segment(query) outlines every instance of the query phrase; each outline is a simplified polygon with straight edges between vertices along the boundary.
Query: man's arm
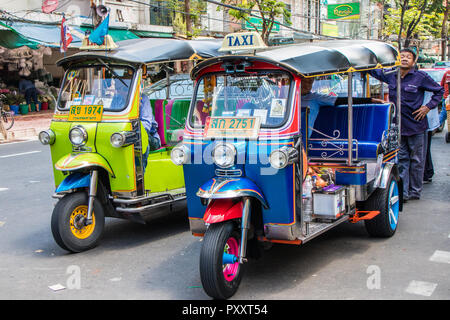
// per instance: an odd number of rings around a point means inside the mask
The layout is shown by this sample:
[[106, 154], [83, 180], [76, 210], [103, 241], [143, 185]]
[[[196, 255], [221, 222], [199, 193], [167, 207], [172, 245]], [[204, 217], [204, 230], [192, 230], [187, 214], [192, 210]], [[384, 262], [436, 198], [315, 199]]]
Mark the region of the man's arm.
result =
[[153, 135], [157, 132], [158, 126], [157, 122], [155, 121], [149, 99], [146, 95], [142, 95], [141, 100], [140, 111], [140, 115], [141, 121], [146, 131]]
[[370, 70], [368, 71], [369, 75], [375, 78], [380, 81], [387, 83], [389, 83], [389, 79], [386, 74], [385, 75], [384, 69], [373, 69], [375, 70]]
[[428, 74], [424, 73], [424, 77], [422, 81], [421, 87], [426, 91], [432, 92], [433, 94], [431, 97], [430, 101], [413, 112], [413, 114], [415, 117], [414, 119], [419, 121], [425, 118], [430, 109], [435, 108], [441, 102], [444, 92], [444, 88], [431, 78]]
[[422, 83], [422, 86], [426, 92], [427, 91], [433, 92], [433, 94], [430, 100], [426, 105], [429, 109], [432, 109], [436, 107], [442, 100], [442, 99], [444, 92], [444, 88], [435, 81], [427, 74], [426, 73]]

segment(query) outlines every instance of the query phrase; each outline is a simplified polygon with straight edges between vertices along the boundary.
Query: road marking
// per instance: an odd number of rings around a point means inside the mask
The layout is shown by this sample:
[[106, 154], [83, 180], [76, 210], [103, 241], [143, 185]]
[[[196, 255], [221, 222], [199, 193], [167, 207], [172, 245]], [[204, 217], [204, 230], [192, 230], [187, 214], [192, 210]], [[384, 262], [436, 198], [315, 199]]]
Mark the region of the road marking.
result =
[[22, 153], [12, 154], [8, 155], [0, 156], [0, 158], [7, 158], [11, 157], [24, 155], [36, 153], [40, 153], [42, 151], [29, 151], [31, 152], [26, 152]]
[[406, 290], [405, 290], [407, 293], [424, 296], [430, 297], [433, 293], [435, 289], [437, 286], [437, 284], [428, 282], [412, 280], [409, 284]]
[[0, 193], [2, 191], [6, 191], [10, 189], [8, 188], [0, 188]]
[[0, 156], [0, 158], [6, 158], [18, 156], [31, 154], [43, 152], [39, 150], [35, 150], [37, 151], [32, 151], [20, 153], [6, 155]]
[[442, 263], [446, 263], [450, 264], [450, 252], [446, 251], [444, 251], [436, 250], [433, 255], [429, 258], [430, 261]]

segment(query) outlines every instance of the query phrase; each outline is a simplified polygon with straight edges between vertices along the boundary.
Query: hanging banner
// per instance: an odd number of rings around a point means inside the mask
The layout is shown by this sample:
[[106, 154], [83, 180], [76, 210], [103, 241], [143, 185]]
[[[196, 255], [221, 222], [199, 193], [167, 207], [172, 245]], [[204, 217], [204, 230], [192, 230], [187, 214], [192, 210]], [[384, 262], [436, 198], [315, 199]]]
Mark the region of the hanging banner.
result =
[[359, 2], [356, 2], [352, 3], [343, 3], [339, 4], [327, 5], [328, 20], [329, 19], [340, 20], [355, 19], [359, 19], [360, 17], [360, 4]]

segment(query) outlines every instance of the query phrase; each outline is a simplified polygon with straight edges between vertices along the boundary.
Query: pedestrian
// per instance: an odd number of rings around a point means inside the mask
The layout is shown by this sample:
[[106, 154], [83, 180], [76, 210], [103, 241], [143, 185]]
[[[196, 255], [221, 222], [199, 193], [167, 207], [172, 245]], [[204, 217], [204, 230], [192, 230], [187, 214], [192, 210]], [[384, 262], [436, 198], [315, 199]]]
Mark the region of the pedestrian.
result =
[[[427, 114], [428, 129], [427, 130], [425, 136], [424, 150], [425, 154], [425, 163], [423, 181], [424, 184], [432, 182], [432, 178], [434, 174], [434, 168], [432, 160], [431, 151], [431, 146], [432, 138], [434, 131], [440, 126], [439, 119], [439, 115], [438, 108], [433, 108]], [[429, 102], [429, 101], [433, 93], [426, 91], [424, 98], [424, 105]]]
[[[444, 74], [441, 80], [441, 86], [444, 87], [444, 100], [448, 100], [447, 99], [449, 95], [450, 72], [450, 69], [444, 73]], [[444, 125], [443, 124], [447, 118], [446, 108], [446, 104], [445, 102], [439, 115], [439, 117], [440, 125]]]
[[[403, 183], [403, 197], [404, 201], [416, 199], [420, 199], [423, 185], [423, 179], [425, 163], [425, 155], [424, 148], [426, 131], [428, 127], [426, 115], [431, 109], [436, 108], [442, 99], [444, 89], [426, 73], [415, 69], [415, 65], [417, 57], [416, 52], [408, 47], [400, 51], [401, 101], [401, 143], [398, 155], [399, 163], [399, 173]], [[388, 84], [389, 88], [389, 100], [395, 103], [397, 102], [397, 78], [396, 73], [384, 73], [383, 69], [369, 71], [372, 76]], [[432, 93], [431, 99], [427, 104], [423, 105], [424, 99], [424, 95], [427, 90]]]
[[33, 82], [29, 79], [25, 77], [21, 77], [20, 81], [19, 82], [19, 92], [23, 93], [25, 95], [25, 99], [30, 111], [31, 111], [31, 103], [33, 102], [35, 105], [37, 111], [38, 101], [38, 97], [37, 99], [38, 92]]

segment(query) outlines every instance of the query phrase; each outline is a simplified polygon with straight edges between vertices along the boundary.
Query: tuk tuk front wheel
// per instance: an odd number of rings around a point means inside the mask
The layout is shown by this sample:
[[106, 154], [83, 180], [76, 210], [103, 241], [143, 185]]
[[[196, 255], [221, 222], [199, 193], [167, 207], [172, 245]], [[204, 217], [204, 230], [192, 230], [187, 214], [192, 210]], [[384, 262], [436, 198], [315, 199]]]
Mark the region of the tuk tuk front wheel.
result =
[[370, 220], [365, 220], [365, 226], [369, 235], [376, 237], [391, 237], [395, 232], [397, 228], [399, 215], [400, 203], [399, 190], [397, 181], [393, 175], [391, 175], [388, 183], [386, 189], [377, 189], [368, 200], [365, 206], [366, 210], [379, 210], [380, 214]]
[[103, 233], [105, 220], [104, 210], [100, 202], [96, 198], [94, 201], [94, 209], [92, 215], [92, 224], [85, 223], [87, 217], [88, 207], [88, 195], [84, 192], [78, 192], [66, 195], [58, 202], [53, 211], [51, 222], [52, 233], [55, 240], [60, 247], [66, 250], [77, 253], [88, 250], [96, 246], [100, 239]]
[[242, 278], [243, 268], [243, 264], [240, 264], [237, 260], [239, 256], [240, 248], [240, 234], [232, 221], [210, 225], [205, 234], [200, 256], [200, 274], [203, 287], [206, 293], [211, 297], [217, 299], [226, 299], [234, 295], [238, 288]]

